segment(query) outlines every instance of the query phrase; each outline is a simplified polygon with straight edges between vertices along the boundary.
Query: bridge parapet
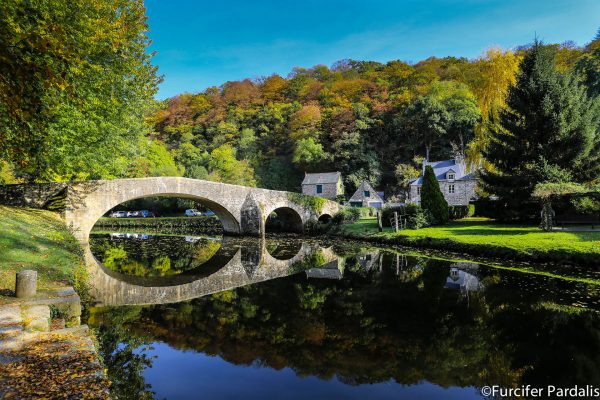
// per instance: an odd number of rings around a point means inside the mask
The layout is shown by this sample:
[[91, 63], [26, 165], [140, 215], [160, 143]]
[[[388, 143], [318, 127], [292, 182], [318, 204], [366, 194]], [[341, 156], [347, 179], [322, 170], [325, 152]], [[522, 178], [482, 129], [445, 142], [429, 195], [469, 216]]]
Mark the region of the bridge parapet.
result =
[[65, 221], [82, 244], [87, 245], [89, 234], [96, 221], [112, 208], [127, 201], [146, 197], [165, 196], [189, 198], [204, 204], [217, 214], [227, 234], [257, 236], [264, 233], [266, 219], [273, 211], [282, 210], [295, 215], [300, 219], [302, 226], [312, 219], [316, 220], [323, 214], [334, 215], [340, 207], [337, 203], [327, 200], [322, 201], [322, 207], [318, 209], [296, 202], [290, 192], [278, 191], [178, 177], [157, 177], [155, 178], [141, 178], [60, 183], [8, 185], [0, 186], [0, 204], [53, 210], [62, 212]]

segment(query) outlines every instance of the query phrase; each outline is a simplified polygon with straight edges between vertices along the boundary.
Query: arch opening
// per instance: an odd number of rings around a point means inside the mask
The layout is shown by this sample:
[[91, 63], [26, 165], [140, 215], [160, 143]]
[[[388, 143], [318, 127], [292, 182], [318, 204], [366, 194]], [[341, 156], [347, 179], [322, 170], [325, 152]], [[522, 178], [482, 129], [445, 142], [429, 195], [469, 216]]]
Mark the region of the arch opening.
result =
[[318, 218], [318, 222], [322, 224], [326, 224], [330, 222], [331, 222], [332, 218], [333, 217], [329, 214], [323, 214]]
[[[100, 271], [105, 274], [121, 282], [143, 287], [163, 287], [176, 286], [192, 282], [212, 275], [228, 264], [239, 250], [238, 246], [229, 239], [218, 240], [214, 239], [204, 239], [204, 243], [197, 241], [189, 242], [186, 237], [168, 236], [172, 240], [184, 240], [189, 249], [180, 248], [173, 255], [172, 246], [163, 249], [160, 243], [147, 243], [149, 248], [136, 249], [140, 244], [130, 243], [116, 240], [112, 237], [108, 239], [110, 243], [107, 249], [105, 238], [96, 238], [87, 248]], [[153, 236], [147, 235], [140, 240], [152, 242]]]
[[272, 211], [266, 219], [265, 228], [265, 232], [284, 232], [303, 233], [303, 225], [302, 218], [296, 210], [288, 207], [281, 207]]
[[124, 221], [138, 218], [139, 225], [144, 226], [143, 221], [149, 218], [182, 217], [197, 219], [189, 226], [200, 227], [207, 233], [215, 233], [240, 234], [240, 225], [236, 218], [223, 206], [216, 202], [202, 197], [183, 194], [170, 193], [136, 197], [112, 206], [105, 210], [99, 219], [95, 220], [93, 226], [104, 225], [111, 226], [111, 223], [117, 226], [128, 225]]
[[285, 260], [290, 260], [298, 255], [301, 250], [302, 246], [302, 242], [295, 241], [266, 240], [265, 247], [268, 253], [275, 259], [284, 261]]

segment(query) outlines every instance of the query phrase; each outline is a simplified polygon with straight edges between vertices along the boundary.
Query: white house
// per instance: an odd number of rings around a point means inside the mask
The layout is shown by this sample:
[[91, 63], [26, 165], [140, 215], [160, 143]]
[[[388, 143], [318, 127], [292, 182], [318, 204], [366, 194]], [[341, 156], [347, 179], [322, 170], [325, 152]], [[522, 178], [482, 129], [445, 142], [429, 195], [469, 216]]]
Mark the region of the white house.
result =
[[[444, 196], [449, 205], [468, 205], [470, 201], [475, 200], [476, 196], [475, 190], [477, 183], [477, 179], [474, 173], [468, 172], [463, 158], [458, 156], [451, 160], [427, 162], [423, 162], [423, 174], [427, 165], [431, 166]], [[409, 201], [412, 203], [420, 204], [421, 198], [421, 189], [423, 182], [423, 175], [414, 180], [410, 184], [410, 190]]]

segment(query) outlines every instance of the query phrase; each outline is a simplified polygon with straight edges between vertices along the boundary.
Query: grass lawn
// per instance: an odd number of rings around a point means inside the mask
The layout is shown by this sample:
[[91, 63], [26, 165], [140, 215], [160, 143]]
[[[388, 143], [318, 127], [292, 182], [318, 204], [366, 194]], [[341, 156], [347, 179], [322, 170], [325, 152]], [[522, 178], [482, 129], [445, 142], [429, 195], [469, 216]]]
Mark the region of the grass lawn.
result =
[[472, 252], [484, 255], [486, 249], [491, 252], [490, 256], [506, 255], [518, 258], [540, 259], [546, 261], [558, 260], [565, 261], [581, 261], [585, 259], [587, 264], [595, 262], [600, 266], [600, 232], [543, 232], [537, 226], [527, 225], [500, 224], [483, 218], [469, 218], [451, 222], [444, 226], [423, 228], [419, 230], [406, 230], [396, 233], [390, 228], [384, 228], [383, 232], [378, 232], [376, 219], [370, 218], [360, 220], [353, 224], [343, 226], [342, 233], [348, 236], [378, 239], [395, 242], [406, 245], [418, 245], [423, 247], [444, 248], [448, 250]]
[[14, 290], [16, 272], [25, 269], [32, 269], [38, 271], [38, 289], [49, 289], [70, 284], [74, 273], [82, 265], [81, 251], [78, 243], [68, 230], [58, 214], [48, 211], [0, 206], [0, 296], [7, 293], [7, 289]]

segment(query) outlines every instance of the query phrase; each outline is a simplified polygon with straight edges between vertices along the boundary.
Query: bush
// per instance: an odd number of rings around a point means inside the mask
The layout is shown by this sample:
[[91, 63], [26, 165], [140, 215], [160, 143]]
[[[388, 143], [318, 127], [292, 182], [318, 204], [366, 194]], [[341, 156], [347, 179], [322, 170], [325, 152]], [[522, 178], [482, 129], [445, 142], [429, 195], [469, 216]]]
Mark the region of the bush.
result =
[[425, 173], [423, 179], [423, 184], [421, 188], [421, 207], [426, 210], [429, 210], [434, 218], [436, 224], [444, 224], [448, 222], [449, 218], [449, 212], [448, 205], [441, 191], [433, 169], [431, 166], [426, 166]]
[[359, 208], [351, 207], [344, 207], [337, 213], [333, 216], [332, 220], [333, 224], [338, 225], [345, 223], [350, 223], [355, 222], [361, 217], [361, 212]]
[[392, 226], [392, 222], [394, 212], [397, 212], [399, 217], [404, 216], [407, 221], [407, 227], [410, 229], [419, 229], [433, 224], [435, 220], [430, 212], [422, 209], [418, 204], [405, 204], [407, 205], [388, 207], [384, 207], [382, 211], [382, 222], [383, 226], [390, 227]]
[[539, 201], [529, 201], [521, 203], [518, 210], [511, 210], [508, 205], [498, 200], [494, 200], [487, 198], [480, 198], [474, 202], [475, 208], [474, 216], [480, 217], [484, 217], [506, 222], [523, 221], [534, 221], [539, 220], [541, 207], [540, 206]]
[[418, 207], [413, 215], [410, 215], [407, 219], [407, 228], [417, 230], [421, 228], [429, 226], [433, 224], [435, 220], [432, 215], [428, 210], [423, 210], [421, 207], [417, 206]]
[[468, 205], [459, 205], [449, 206], [449, 214], [450, 220], [455, 220], [473, 216], [475, 211], [475, 207], [472, 203]]

